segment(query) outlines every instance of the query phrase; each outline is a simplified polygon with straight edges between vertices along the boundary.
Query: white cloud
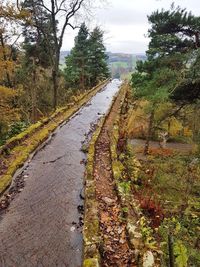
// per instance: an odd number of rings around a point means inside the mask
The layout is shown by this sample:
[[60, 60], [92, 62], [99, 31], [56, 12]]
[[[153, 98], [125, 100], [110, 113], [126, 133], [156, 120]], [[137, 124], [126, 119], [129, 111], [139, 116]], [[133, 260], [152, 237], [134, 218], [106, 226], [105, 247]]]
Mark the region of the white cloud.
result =
[[[149, 40], [143, 36], [147, 33], [149, 27], [147, 17], [149, 15], [155, 10], [163, 8], [168, 9], [173, 1], [171, 0], [109, 0], [110, 3], [107, 8], [101, 9], [96, 11], [96, 19], [93, 20], [90, 26], [93, 27], [98, 24], [104, 29], [105, 33], [105, 42], [106, 46], [109, 51], [117, 52], [134, 53], [144, 53], [147, 48]], [[185, 7], [190, 11], [196, 15], [200, 15], [200, 1], [196, 0], [176, 0], [174, 5], [180, 5], [181, 7]], [[73, 45], [73, 40], [78, 31], [68, 30], [65, 35], [63, 47], [63, 50], [69, 50]]]

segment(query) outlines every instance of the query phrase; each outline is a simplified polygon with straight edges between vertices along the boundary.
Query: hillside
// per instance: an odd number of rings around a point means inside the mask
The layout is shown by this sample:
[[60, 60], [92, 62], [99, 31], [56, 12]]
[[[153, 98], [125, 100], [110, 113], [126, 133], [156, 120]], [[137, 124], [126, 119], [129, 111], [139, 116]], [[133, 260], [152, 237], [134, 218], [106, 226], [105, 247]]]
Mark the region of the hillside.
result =
[[[146, 58], [145, 54], [135, 54], [117, 53], [107, 52], [108, 57], [108, 61], [111, 73], [113, 78], [121, 78], [128, 77], [130, 73], [134, 71], [136, 64], [137, 60], [146, 60]], [[60, 58], [60, 63], [62, 66], [65, 62], [65, 57], [71, 52], [67, 51], [61, 51]]]
[[137, 60], [146, 60], [146, 58], [145, 54], [134, 54], [116, 53], [108, 52], [109, 60], [109, 64], [111, 72], [113, 78], [129, 78], [131, 73], [135, 70]]

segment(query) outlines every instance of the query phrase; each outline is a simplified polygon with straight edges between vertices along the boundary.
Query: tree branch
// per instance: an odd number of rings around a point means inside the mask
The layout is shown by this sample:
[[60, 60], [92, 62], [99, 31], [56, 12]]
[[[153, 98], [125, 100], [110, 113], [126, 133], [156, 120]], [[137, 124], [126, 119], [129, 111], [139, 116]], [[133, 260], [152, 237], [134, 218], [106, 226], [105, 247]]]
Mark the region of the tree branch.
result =
[[61, 32], [59, 40], [59, 48], [63, 47], [62, 46], [63, 38], [66, 27], [68, 24], [71, 28], [72, 25], [69, 22], [70, 18], [74, 16], [76, 12], [80, 9], [82, 4], [85, 1], [83, 0], [76, 0], [76, 1], [73, 5], [71, 9], [66, 16], [66, 19], [62, 29]]
[[45, 7], [43, 0], [40, 2], [42, 3], [37, 3], [37, 5], [43, 8], [51, 14], [52, 12], [46, 5]]

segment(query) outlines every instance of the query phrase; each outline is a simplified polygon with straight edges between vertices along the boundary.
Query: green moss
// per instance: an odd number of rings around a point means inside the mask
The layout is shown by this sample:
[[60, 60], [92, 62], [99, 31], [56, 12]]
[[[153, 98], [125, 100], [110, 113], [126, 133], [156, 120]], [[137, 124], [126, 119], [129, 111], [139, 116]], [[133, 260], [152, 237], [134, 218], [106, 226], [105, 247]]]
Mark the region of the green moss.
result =
[[20, 144], [22, 140], [23, 140], [27, 137], [29, 136], [34, 132], [41, 127], [42, 123], [41, 122], [37, 122], [37, 123], [32, 125], [26, 129], [26, 130], [14, 137], [13, 137], [7, 141], [4, 145], [0, 147], [0, 154], [5, 152], [6, 154], [8, 149], [10, 150], [11, 149], [15, 146]]
[[90, 258], [92, 259], [88, 259], [84, 260], [83, 267], [99, 267], [100, 265], [99, 264], [99, 260], [94, 258]]
[[[94, 198], [95, 200], [95, 190], [94, 179], [93, 181], [90, 177], [89, 181], [87, 178], [87, 184], [85, 190], [85, 194], [88, 196], [86, 197], [90, 199]], [[90, 185], [89, 183], [90, 181]]]
[[94, 211], [89, 211], [87, 216], [84, 219], [84, 229], [83, 233], [84, 237], [84, 243], [85, 245], [89, 245], [94, 243], [98, 243], [100, 241], [99, 234], [99, 221], [97, 217], [96, 216], [96, 220], [94, 216]]
[[121, 179], [122, 177], [122, 172], [124, 171], [124, 167], [122, 163], [120, 161], [116, 160], [112, 162], [112, 166], [114, 178], [117, 180]]
[[12, 175], [7, 175], [9, 174], [2, 176], [0, 180], [0, 195], [11, 183], [12, 179]]
[[117, 183], [117, 185], [118, 191], [121, 196], [122, 200], [123, 199], [130, 195], [131, 187], [131, 182], [129, 181], [127, 182], [123, 182]]

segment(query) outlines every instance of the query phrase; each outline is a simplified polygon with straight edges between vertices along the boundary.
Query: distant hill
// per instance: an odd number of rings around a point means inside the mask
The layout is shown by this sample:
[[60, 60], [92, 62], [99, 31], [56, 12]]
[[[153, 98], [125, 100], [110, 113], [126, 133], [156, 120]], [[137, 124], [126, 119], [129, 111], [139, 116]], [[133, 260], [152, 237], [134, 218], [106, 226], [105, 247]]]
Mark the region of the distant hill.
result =
[[116, 53], [108, 52], [109, 60], [109, 64], [111, 73], [113, 78], [130, 78], [131, 74], [131, 73], [135, 71], [136, 63], [139, 60], [145, 61], [146, 59], [146, 55], [144, 54], [132, 54], [120, 53]]
[[[133, 54], [121, 53], [117, 53], [107, 52], [108, 58], [109, 56], [108, 61], [112, 77], [117, 78], [123, 78], [129, 76], [134, 71], [136, 66], [136, 62], [139, 60], [145, 61], [146, 59], [146, 55], [144, 54]], [[61, 51], [60, 58], [60, 64], [62, 69], [62, 65], [65, 64], [65, 57], [69, 55], [70, 53], [70, 51]]]

